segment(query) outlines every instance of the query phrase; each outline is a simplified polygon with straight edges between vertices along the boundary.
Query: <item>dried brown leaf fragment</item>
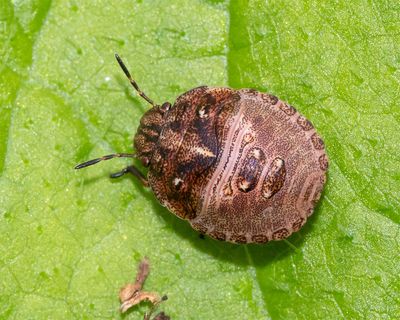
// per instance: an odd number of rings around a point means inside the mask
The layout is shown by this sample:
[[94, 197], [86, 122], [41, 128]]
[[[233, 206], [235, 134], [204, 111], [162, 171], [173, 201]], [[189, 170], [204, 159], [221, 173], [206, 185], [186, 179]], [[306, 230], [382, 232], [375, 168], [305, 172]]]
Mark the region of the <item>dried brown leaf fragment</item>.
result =
[[[142, 291], [143, 285], [150, 271], [150, 267], [148, 259], [144, 258], [139, 264], [138, 269], [136, 276], [135, 282], [126, 284], [123, 288], [120, 289], [119, 296], [121, 302], [120, 311], [123, 313], [132, 307], [144, 301], [149, 301], [152, 305], [150, 312], [145, 314], [144, 319], [146, 320], [150, 320], [150, 317], [155, 308], [163, 301], [168, 300], [166, 295], [160, 297], [160, 295], [154, 292], [150, 292]], [[166, 320], [171, 319], [162, 312], [161, 312], [152, 319], [157, 320]]]

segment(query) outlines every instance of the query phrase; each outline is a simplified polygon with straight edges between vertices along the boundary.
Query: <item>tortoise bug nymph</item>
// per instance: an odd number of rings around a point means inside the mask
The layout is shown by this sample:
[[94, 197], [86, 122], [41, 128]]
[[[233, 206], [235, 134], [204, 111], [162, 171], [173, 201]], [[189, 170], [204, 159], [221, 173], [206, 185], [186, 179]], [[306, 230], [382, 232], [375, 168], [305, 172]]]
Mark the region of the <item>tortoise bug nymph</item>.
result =
[[134, 139], [135, 154], [127, 153], [112, 154], [85, 162], [74, 168], [79, 169], [107, 160], [118, 157], [138, 158], [149, 169], [146, 176], [132, 165], [110, 176], [114, 178], [130, 173], [137, 177], [144, 185], [150, 187], [159, 201], [178, 217], [188, 220], [194, 229], [213, 238], [238, 243], [264, 243], [271, 240], [283, 239], [301, 228], [312, 213], [325, 184], [328, 161], [323, 142], [310, 122], [292, 107], [273, 96], [250, 89], [211, 88], [204, 86], [192, 89], [178, 97], [173, 105], [167, 102], [157, 105], [141, 91], [121, 59], [117, 54], [116, 59], [138, 94], [153, 106], [143, 116]]

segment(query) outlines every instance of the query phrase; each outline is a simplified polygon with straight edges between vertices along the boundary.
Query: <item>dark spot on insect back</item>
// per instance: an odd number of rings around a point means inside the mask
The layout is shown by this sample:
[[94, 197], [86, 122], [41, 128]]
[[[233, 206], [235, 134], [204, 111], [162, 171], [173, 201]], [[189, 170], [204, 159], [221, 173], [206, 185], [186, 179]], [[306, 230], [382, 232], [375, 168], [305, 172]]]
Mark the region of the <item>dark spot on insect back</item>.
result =
[[322, 140], [318, 135], [317, 133], [314, 133], [311, 138], [311, 140], [315, 149], [320, 150], [324, 149], [324, 144]]
[[206, 94], [208, 95], [205, 95], [206, 104], [209, 105], [211, 105], [212, 106], [216, 104], [216, 100], [215, 96], [211, 94]]
[[243, 90], [245, 92], [250, 95], [257, 96], [259, 95], [259, 92], [257, 90], [251, 88]]
[[264, 183], [262, 188], [263, 192], [263, 196], [267, 199], [271, 198], [275, 194], [281, 189], [284, 183], [286, 176], [286, 172], [285, 163], [283, 159], [276, 157], [272, 162], [269, 169], [267, 174], [264, 180]]
[[265, 161], [265, 155], [263, 151], [259, 148], [255, 148], [249, 152], [243, 165], [239, 172], [237, 182], [237, 188], [243, 192], [249, 192], [255, 188], [259, 180]]
[[313, 129], [313, 126], [309, 120], [307, 120], [304, 116], [300, 116], [297, 118], [297, 122], [301, 128], [305, 131], [309, 131], [309, 130]]
[[306, 220], [304, 218], [300, 217], [292, 224], [292, 226], [293, 232], [298, 231], [304, 224]]
[[285, 103], [281, 103], [279, 106], [280, 109], [286, 114], [290, 116], [294, 115], [296, 113], [296, 109], [293, 107]]
[[290, 234], [288, 230], [285, 228], [283, 228], [278, 230], [273, 233], [272, 238], [275, 240], [279, 240], [284, 239]]
[[260, 234], [258, 235], [253, 235], [252, 237], [252, 241], [255, 243], [262, 243], [260, 244], [268, 242], [268, 237], [266, 235]]
[[243, 244], [248, 242], [247, 239], [245, 235], [237, 234], [233, 234], [231, 235], [229, 240], [236, 243]]
[[270, 94], [262, 93], [261, 96], [263, 100], [264, 101], [268, 104], [273, 105], [277, 104], [279, 100], [276, 96]]
[[321, 170], [326, 171], [329, 165], [328, 159], [326, 155], [327, 154], [324, 154], [319, 157], [319, 162]]

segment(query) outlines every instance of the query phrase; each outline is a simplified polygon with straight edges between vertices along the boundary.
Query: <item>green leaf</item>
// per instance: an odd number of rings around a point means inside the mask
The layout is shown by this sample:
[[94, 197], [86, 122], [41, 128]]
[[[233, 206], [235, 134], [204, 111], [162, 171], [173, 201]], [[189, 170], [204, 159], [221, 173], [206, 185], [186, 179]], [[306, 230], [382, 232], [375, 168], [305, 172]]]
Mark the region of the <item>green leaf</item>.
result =
[[[400, 134], [399, 130], [400, 56], [400, 4], [388, 1], [231, 1], [118, 1], [89, 2], [11, 1], [0, 2], [0, 318], [21, 319], [56, 319], [141, 318], [149, 305], [135, 308], [125, 317], [119, 315], [118, 289], [134, 279], [137, 265], [142, 257], [149, 256], [152, 270], [144, 289], [169, 295], [169, 300], [160, 307], [174, 319], [400, 319]], [[78, 172], [73, 171], [74, 164], [108, 153], [132, 151], [132, 137], [147, 106], [132, 90], [113, 58], [114, 51], [123, 57], [142, 89], [156, 102], [173, 101], [177, 95], [198, 85], [251, 87], [272, 93], [293, 105], [311, 120], [325, 141], [330, 159], [329, 180], [318, 209], [304, 228], [286, 241], [259, 246], [242, 246], [201, 239], [188, 225], [161, 207], [151, 193], [129, 177], [113, 181], [107, 175], [122, 169], [128, 160], [115, 160]]]

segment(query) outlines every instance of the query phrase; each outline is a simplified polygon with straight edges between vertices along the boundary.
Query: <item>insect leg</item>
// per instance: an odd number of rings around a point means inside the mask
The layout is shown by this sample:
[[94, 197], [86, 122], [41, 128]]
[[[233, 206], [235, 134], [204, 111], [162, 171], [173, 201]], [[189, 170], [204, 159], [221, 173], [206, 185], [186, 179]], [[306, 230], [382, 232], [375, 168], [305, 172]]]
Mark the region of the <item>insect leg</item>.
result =
[[149, 185], [147, 179], [135, 166], [131, 165], [127, 167], [120, 171], [110, 175], [110, 178], [118, 178], [126, 174], [126, 173], [130, 173], [140, 180], [142, 184], [146, 187], [150, 186]]

